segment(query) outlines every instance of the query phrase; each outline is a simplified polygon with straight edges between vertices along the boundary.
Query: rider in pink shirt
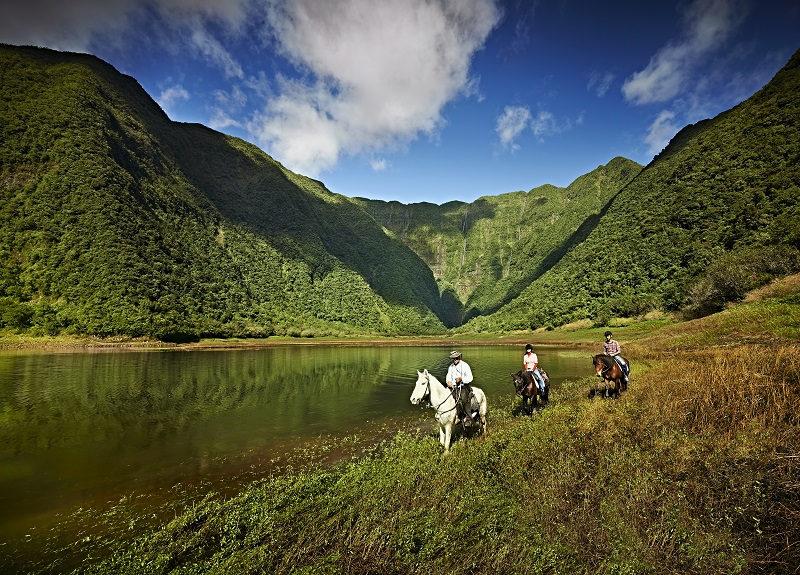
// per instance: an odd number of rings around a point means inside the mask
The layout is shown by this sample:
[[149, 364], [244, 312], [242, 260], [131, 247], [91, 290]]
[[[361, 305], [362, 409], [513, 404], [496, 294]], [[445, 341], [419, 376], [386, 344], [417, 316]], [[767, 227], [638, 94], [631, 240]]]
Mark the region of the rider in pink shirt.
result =
[[523, 362], [524, 370], [532, 373], [542, 394], [545, 392], [545, 385], [538, 367], [538, 356], [533, 351], [531, 344], [526, 344], [526, 352], [523, 358]]

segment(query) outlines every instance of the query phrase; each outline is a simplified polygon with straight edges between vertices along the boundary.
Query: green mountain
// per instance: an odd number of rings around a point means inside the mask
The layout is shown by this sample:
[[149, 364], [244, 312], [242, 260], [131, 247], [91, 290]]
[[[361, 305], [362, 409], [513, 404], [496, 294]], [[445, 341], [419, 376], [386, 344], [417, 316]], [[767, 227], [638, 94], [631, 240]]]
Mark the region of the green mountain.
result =
[[431, 271], [409, 248], [387, 235], [354, 200], [329, 192], [320, 182], [292, 173], [254, 146], [198, 125], [173, 123], [134, 80], [93, 56], [0, 45], [0, 327], [31, 328], [36, 333], [130, 334], [176, 339], [215, 336], [307, 335], [333, 333], [435, 333], [445, 330], [441, 319], [452, 315], [442, 301]]
[[776, 277], [800, 270], [800, 56], [799, 50], [767, 86], [744, 102], [712, 119], [685, 127], [656, 158], [614, 197], [589, 233], [522, 293], [492, 316], [472, 319], [470, 329], [526, 329], [560, 325], [588, 317], [601, 326], [613, 317], [634, 315], [657, 309], [685, 310], [700, 315], [721, 309], [725, 302], [741, 298], [747, 290]]
[[253, 145], [198, 125], [172, 122], [135, 81], [93, 56], [0, 45], [0, 329], [26, 330], [30, 333], [152, 336], [169, 339], [227, 336], [438, 333], [463, 324], [463, 330], [511, 330], [550, 327], [588, 318], [603, 326], [615, 317], [638, 315], [654, 310], [682, 310], [699, 316], [717, 310], [773, 277], [800, 271], [800, 67], [797, 53], [762, 91], [718, 117], [685, 127], [647, 167], [617, 157], [562, 189], [553, 186], [441, 205], [385, 202], [334, 195], [322, 183], [289, 171]]
[[362, 205], [383, 226], [417, 253], [431, 268], [443, 291], [464, 304], [463, 318], [452, 318], [450, 324], [457, 324], [476, 316], [490, 314], [515, 298], [532, 282], [548, 270], [574, 245], [583, 239], [584, 231], [599, 219], [613, 197], [640, 172], [642, 166], [630, 160], [619, 157], [577, 179], [566, 188], [545, 185], [529, 191], [482, 197], [471, 203], [453, 202], [438, 206], [430, 203], [405, 204], [358, 198]]

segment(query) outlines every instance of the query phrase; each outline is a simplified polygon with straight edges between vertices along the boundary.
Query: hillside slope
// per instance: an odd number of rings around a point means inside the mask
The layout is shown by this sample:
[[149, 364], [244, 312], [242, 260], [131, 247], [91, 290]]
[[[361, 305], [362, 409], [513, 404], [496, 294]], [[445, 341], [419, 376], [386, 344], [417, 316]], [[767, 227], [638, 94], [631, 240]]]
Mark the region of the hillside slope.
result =
[[[560, 261], [494, 316], [473, 319], [470, 329], [526, 329], [558, 325], [590, 317], [600, 326], [615, 316], [637, 315], [652, 309], [678, 310], [688, 306], [707, 312], [720, 308], [721, 302], [694, 301], [699, 287], [710, 283], [714, 290], [741, 292], [770, 278], [794, 272], [800, 267], [800, 103], [800, 55], [798, 51], [769, 84], [746, 101], [719, 116], [684, 128], [657, 157], [628, 184], [611, 202], [597, 226]], [[730, 291], [725, 283], [743, 285]]]
[[0, 46], [0, 327], [34, 328], [34, 332], [147, 335], [163, 338], [284, 333], [424, 333], [444, 330], [440, 317], [448, 317], [430, 270], [402, 243], [387, 236], [354, 201], [328, 191], [321, 183], [290, 172], [256, 147], [200, 126], [172, 122], [136, 82], [95, 57], [33, 48]]
[[570, 247], [581, 240], [597, 222], [610, 200], [640, 172], [642, 166], [630, 160], [619, 157], [577, 179], [565, 188], [546, 185], [528, 191], [481, 197], [472, 203], [452, 202], [439, 206], [428, 203], [406, 204], [358, 198], [362, 205], [383, 226], [417, 253], [431, 268], [443, 292], [451, 291], [464, 306], [463, 320], [493, 312], [519, 295], [525, 287], [555, 264]]

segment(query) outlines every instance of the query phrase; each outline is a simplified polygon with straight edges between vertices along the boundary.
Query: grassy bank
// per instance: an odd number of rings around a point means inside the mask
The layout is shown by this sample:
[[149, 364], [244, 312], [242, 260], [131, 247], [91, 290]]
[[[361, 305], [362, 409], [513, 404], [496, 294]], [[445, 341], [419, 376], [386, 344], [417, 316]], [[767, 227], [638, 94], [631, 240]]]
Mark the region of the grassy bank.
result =
[[489, 437], [461, 441], [444, 457], [434, 435], [401, 433], [357, 459], [258, 481], [233, 498], [211, 495], [164, 526], [134, 541], [121, 543], [111, 559], [85, 568], [82, 572], [105, 573], [587, 573], [796, 573], [800, 567], [800, 396], [800, 298], [795, 291], [749, 303], [698, 322], [669, 325], [626, 346], [636, 371], [629, 390], [618, 400], [588, 399], [591, 378], [565, 383], [548, 407], [532, 419], [516, 414], [517, 402], [492, 406]]

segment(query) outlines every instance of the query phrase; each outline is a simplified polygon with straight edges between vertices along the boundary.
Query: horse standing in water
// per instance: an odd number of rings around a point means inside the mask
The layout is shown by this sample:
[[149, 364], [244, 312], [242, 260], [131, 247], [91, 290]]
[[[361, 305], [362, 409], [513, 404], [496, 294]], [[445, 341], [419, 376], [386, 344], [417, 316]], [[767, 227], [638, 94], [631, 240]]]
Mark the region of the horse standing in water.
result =
[[533, 416], [537, 410], [539, 397], [546, 402], [549, 400], [549, 377], [545, 371], [541, 369], [539, 369], [545, 384], [545, 389], [543, 394], [538, 386], [532, 373], [528, 371], [520, 371], [515, 374], [511, 374], [517, 395], [521, 396], [522, 400], [522, 410]]
[[[410, 399], [412, 404], [417, 405], [427, 397], [432, 407], [436, 410], [435, 417], [439, 425], [439, 436], [440, 442], [444, 447], [445, 453], [449, 452], [453, 429], [459, 420], [456, 401], [451, 390], [425, 369], [420, 372]], [[483, 436], [487, 434], [487, 417], [488, 406], [485, 394], [480, 388], [471, 387], [473, 394], [471, 402], [471, 408], [474, 421], [480, 421]]]
[[[601, 354], [593, 356], [593, 363], [595, 370], [596, 376], [603, 379], [604, 385], [604, 396], [607, 397], [613, 396], [618, 397], [622, 391], [627, 391], [627, 383], [625, 380], [625, 374], [617, 361], [611, 356]], [[590, 397], [601, 390], [597, 389], [590, 392]], [[631, 366], [626, 358], [622, 357], [628, 366]]]

